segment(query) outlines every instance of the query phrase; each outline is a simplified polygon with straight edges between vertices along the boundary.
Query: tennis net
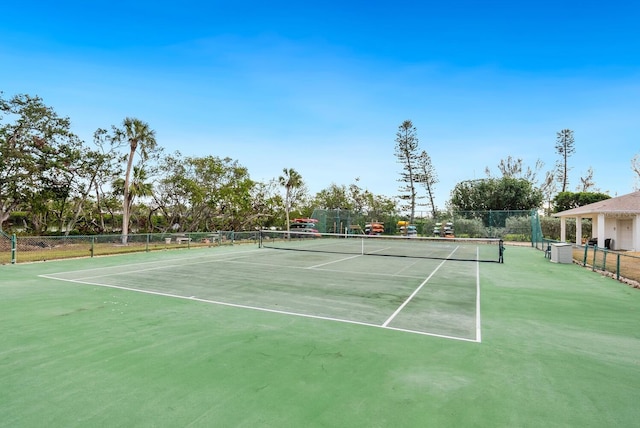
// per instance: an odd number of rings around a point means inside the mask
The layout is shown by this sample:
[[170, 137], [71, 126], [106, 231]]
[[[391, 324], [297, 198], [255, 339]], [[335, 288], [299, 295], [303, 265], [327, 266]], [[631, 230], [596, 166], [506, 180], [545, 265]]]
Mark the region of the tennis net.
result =
[[502, 240], [495, 238], [441, 238], [371, 235], [338, 234], [297, 231], [293, 232], [281, 231], [262, 231], [260, 235], [260, 247], [287, 250], [349, 254], [381, 256], [424, 258], [433, 259], [492, 262], [502, 262], [503, 249]]

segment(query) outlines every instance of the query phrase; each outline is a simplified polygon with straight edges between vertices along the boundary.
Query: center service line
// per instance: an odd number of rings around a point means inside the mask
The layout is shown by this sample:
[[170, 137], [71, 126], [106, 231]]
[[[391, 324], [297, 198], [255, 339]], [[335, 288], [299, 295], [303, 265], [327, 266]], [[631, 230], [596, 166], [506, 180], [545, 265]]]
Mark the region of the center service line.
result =
[[382, 325], [383, 327], [387, 327], [388, 325], [400, 312], [413, 298], [421, 289], [432, 277], [442, 266], [447, 260], [450, 256], [451, 257], [458, 247], [456, 247], [449, 255], [446, 259], [441, 262], [433, 271], [414, 291], [398, 308]]

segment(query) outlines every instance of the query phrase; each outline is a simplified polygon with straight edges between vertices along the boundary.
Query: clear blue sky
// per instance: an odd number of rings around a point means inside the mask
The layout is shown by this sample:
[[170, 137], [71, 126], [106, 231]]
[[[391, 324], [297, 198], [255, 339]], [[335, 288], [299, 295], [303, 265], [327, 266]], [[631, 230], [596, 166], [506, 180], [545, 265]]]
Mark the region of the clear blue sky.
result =
[[391, 197], [397, 195], [400, 166], [394, 158], [395, 133], [403, 120], [411, 119], [417, 128], [421, 148], [430, 154], [437, 173], [436, 204], [443, 209], [456, 182], [483, 177], [487, 165], [497, 174], [498, 161], [512, 155], [532, 167], [538, 158], [545, 162], [545, 172], [559, 159], [554, 148], [557, 130], [574, 129], [576, 152], [570, 159], [570, 184], [573, 191], [589, 167], [593, 167], [597, 186], [615, 196], [634, 191], [635, 180], [629, 161], [640, 149], [640, 3], [633, 1], [394, 1], [342, 2], [272, 1], [156, 1], [43, 1], [5, 2], [0, 13], [0, 89], [6, 97], [21, 93], [40, 96], [61, 115], [71, 117], [74, 131], [89, 143], [94, 130], [120, 124], [127, 115], [144, 120], [156, 131], [158, 141], [169, 153], [179, 149], [185, 155], [231, 157], [249, 169], [252, 179], [266, 181], [281, 174], [284, 167], [297, 169], [313, 194], [333, 183], [349, 185], [358, 177], [360, 187]]

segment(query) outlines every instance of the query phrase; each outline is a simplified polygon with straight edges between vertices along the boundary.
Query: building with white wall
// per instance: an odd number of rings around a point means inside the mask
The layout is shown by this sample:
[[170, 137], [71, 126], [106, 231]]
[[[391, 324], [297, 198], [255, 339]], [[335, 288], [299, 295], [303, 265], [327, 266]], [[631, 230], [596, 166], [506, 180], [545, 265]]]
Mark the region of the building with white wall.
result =
[[555, 217], [561, 217], [561, 241], [566, 243], [566, 218], [576, 218], [576, 244], [581, 246], [582, 226], [582, 219], [592, 219], [592, 237], [597, 239], [598, 246], [604, 247], [607, 241], [611, 250], [640, 251], [640, 190], [629, 194], [605, 200], [554, 214]]

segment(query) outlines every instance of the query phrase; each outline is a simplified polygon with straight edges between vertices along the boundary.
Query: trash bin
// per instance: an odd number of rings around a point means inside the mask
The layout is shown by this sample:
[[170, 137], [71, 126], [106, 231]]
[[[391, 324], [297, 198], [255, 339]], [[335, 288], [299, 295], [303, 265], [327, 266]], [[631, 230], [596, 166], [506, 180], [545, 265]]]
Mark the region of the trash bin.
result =
[[556, 263], [573, 263], [572, 245], [568, 243], [551, 243], [551, 256], [550, 261]]
[[171, 238], [165, 238], [165, 242], [166, 244], [170, 244], [171, 242]]
[[605, 248], [608, 249], [612, 249], [613, 245], [613, 240], [611, 238], [607, 238], [606, 240], [605, 238]]

